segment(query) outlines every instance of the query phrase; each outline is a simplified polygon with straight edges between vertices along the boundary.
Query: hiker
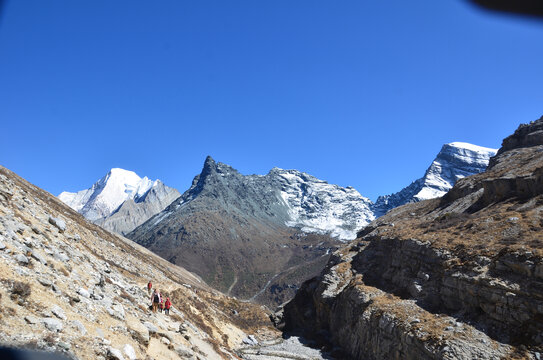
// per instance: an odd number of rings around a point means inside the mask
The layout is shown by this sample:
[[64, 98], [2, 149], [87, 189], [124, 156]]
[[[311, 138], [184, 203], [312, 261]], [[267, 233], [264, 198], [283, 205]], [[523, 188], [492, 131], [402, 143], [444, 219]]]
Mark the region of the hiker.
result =
[[147, 286], [148, 290], [148, 295], [149, 295], [151, 294], [152, 284], [150, 280]]
[[164, 305], [162, 297], [159, 304], [159, 311], [161, 314], [164, 308]]
[[167, 298], [165, 303], [164, 306], [164, 313], [167, 315], [169, 315], [169, 311], [171, 307], [172, 304], [169, 298]]
[[161, 302], [161, 296], [157, 289], [156, 288], [151, 296], [152, 306], [152, 311], [156, 313], [160, 302]]

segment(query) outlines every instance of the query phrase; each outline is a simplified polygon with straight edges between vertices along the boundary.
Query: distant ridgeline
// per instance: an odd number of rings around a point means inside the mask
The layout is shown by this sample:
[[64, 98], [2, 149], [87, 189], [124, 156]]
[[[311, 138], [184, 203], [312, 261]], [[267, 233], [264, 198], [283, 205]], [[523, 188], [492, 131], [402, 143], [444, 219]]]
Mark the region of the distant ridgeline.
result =
[[[270, 219], [309, 233], [326, 234], [341, 240], [353, 240], [356, 236], [356, 232], [371, 221], [394, 208], [405, 204], [442, 196], [451, 188], [458, 179], [484, 171], [491, 157], [495, 155], [497, 150], [459, 142], [449, 143], [445, 144], [422, 178], [418, 179], [397, 193], [380, 196], [374, 204], [353, 188], [329, 184], [310, 175], [296, 170], [273, 169], [266, 175], [253, 175], [243, 176], [234, 169], [225, 164], [219, 163], [218, 168], [227, 168], [247, 181], [245, 186], [267, 187], [266, 191], [273, 193], [273, 199], [265, 199], [255, 206], [262, 215], [270, 212], [270, 201], [275, 204]], [[159, 213], [181, 195], [177, 190], [165, 185], [159, 180], [151, 181], [147, 177], [141, 178], [134, 172], [115, 168], [89, 188], [75, 193], [63, 192], [58, 196], [61, 200], [90, 220], [109, 230], [125, 235], [154, 215]], [[194, 184], [184, 195], [190, 193], [192, 197], [199, 196], [193, 191]], [[205, 163], [216, 163], [209, 156]], [[235, 201], [241, 201], [234, 193]], [[205, 168], [199, 176], [205, 175]]]
[[331, 184], [300, 171], [275, 168], [265, 175], [243, 175], [233, 168], [208, 157], [200, 174], [195, 177], [190, 188], [181, 195], [158, 180], [154, 182], [123, 169], [113, 169], [89, 189], [74, 193], [63, 193], [58, 197], [93, 222], [105, 228], [122, 234], [155, 252], [172, 263], [181, 265], [203, 277], [208, 283], [226, 293], [270, 304], [277, 304], [289, 299], [302, 281], [319, 273], [331, 253], [341, 242], [354, 239], [358, 231], [377, 217], [400, 205], [444, 195], [460, 178], [484, 171], [490, 158], [497, 151], [464, 143], [451, 143], [444, 146], [423, 177], [397, 193], [380, 197], [375, 204], [351, 187], [346, 188]]

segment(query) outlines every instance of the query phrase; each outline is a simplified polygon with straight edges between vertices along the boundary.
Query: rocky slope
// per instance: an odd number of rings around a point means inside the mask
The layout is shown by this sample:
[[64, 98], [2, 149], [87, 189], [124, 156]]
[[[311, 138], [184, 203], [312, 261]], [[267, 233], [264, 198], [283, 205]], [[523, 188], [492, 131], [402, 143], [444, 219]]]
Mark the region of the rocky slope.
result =
[[[0, 345], [53, 350], [64, 353], [73, 358], [92, 359], [236, 359], [235, 349], [244, 347], [264, 338], [277, 338], [277, 333], [268, 327], [268, 316], [260, 307], [229, 298], [208, 287], [201, 279], [185, 270], [169, 263], [146, 249], [125, 238], [112, 234], [93, 224], [89, 223], [79, 214], [51, 195], [30, 184], [5, 168], [0, 167], [0, 339]], [[145, 286], [150, 279], [166, 295], [172, 299], [174, 308], [170, 317], [148, 311], [149, 299]]]
[[[329, 252], [339, 243], [327, 235], [308, 234], [287, 226], [286, 222], [291, 220], [291, 208], [282, 197], [281, 184], [297, 183], [297, 179], [283, 178], [284, 170], [275, 169], [265, 176], [244, 176], [229, 166], [215, 161], [208, 156], [201, 173], [194, 180], [191, 188], [164, 210], [128, 234], [130, 238], [173, 263], [180, 264], [202, 276], [209, 284], [230, 294], [267, 303], [279, 303], [292, 296], [299, 283], [319, 272], [327, 261]], [[295, 200], [297, 195], [293, 189], [290, 202], [308, 204], [319, 195], [305, 196], [307, 200]], [[308, 178], [321, 186], [328, 184]]]
[[76, 193], [62, 192], [58, 198], [88, 219], [108, 230], [124, 235], [154, 215], [161, 211], [180, 195], [178, 191], [165, 185], [159, 180], [152, 181], [146, 177], [141, 178], [134, 172], [117, 168], [113, 168], [90, 188]]
[[380, 196], [372, 206], [376, 218], [382, 216], [392, 209], [408, 203], [440, 197], [450, 190], [459, 179], [485, 171], [491, 157], [495, 155], [497, 150], [460, 142], [455, 142], [444, 145], [422, 178], [416, 180], [408, 186], [396, 193], [390, 195]]
[[543, 118], [537, 121], [520, 127], [513, 135], [505, 139], [497, 156], [492, 159], [486, 172], [462, 179], [442, 198], [424, 201], [399, 207], [373, 222], [359, 233], [358, 239], [335, 253], [321, 275], [305, 283], [292, 302], [285, 307], [286, 328], [300, 328], [313, 336], [340, 346], [354, 359], [400, 358], [405, 359], [510, 359], [515, 358], [540, 359], [543, 347], [543, 243], [540, 239], [543, 232]]

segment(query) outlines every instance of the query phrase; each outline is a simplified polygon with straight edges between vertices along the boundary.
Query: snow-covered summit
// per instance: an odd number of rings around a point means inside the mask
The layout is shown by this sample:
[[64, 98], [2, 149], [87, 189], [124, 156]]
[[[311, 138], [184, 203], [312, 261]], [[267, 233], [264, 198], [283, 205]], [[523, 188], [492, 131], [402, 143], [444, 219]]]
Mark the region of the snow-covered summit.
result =
[[137, 200], [142, 197], [153, 187], [158, 185], [158, 180], [153, 181], [146, 177], [140, 178], [135, 172], [113, 167], [106, 175], [93, 184], [91, 188], [73, 193], [69, 192], [62, 192], [58, 197], [62, 201], [83, 215], [89, 220], [93, 221], [110, 215], [124, 202], [129, 199]]
[[418, 179], [407, 187], [396, 193], [390, 195], [380, 196], [372, 207], [377, 217], [382, 215], [393, 208], [397, 207], [410, 202], [417, 202], [423, 200], [440, 197], [450, 190], [459, 179], [485, 171], [491, 157], [497, 154], [497, 149], [488, 148], [462, 142], [453, 142], [444, 145], [428, 169], [423, 177]]

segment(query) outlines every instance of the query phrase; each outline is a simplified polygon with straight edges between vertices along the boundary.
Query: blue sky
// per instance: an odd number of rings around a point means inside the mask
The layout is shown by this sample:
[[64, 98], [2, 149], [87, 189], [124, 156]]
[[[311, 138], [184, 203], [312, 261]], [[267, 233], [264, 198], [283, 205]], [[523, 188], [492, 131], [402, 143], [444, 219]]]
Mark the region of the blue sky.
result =
[[352, 186], [371, 199], [400, 189], [422, 175], [444, 143], [462, 141], [494, 148], [522, 122], [532, 121], [543, 115], [543, 22], [482, 12], [461, 0], [322, 1], [318, 0], [230, 1], [29, 1], [8, 1], [0, 21], [0, 118], [1, 122], [0, 163], [53, 194], [87, 188], [112, 167], [121, 167], [162, 181], [184, 192], [200, 169], [207, 154], [236, 168], [244, 174], [264, 174], [274, 166], [298, 169], [342, 186]]

